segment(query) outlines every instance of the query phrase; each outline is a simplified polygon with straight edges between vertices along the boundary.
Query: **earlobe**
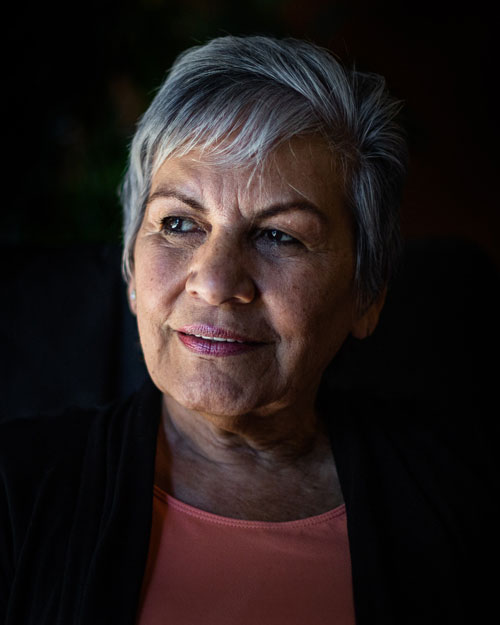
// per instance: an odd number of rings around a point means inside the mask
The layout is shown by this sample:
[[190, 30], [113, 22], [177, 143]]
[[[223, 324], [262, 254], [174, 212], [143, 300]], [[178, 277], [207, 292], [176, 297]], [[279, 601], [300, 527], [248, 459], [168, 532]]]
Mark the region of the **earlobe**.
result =
[[356, 318], [354, 319], [351, 334], [358, 339], [364, 339], [371, 335], [377, 327], [378, 321], [385, 302], [387, 291], [387, 287], [384, 288], [376, 299], [372, 303], [366, 311]]
[[136, 315], [136, 296], [135, 283], [133, 279], [130, 281], [127, 289], [129, 305], [132, 314]]

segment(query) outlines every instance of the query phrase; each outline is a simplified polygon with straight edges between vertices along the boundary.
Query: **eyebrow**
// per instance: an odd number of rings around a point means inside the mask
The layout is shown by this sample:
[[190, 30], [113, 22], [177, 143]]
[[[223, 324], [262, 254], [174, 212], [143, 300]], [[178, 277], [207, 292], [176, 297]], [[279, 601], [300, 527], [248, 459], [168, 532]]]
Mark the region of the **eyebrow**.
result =
[[[272, 217], [281, 213], [298, 209], [309, 212], [320, 218], [324, 222], [328, 221], [325, 215], [314, 203], [307, 200], [291, 200], [286, 202], [277, 202], [259, 212], [257, 216], [261, 218]], [[165, 187], [160, 187], [150, 195], [147, 203], [148, 205], [159, 198], [172, 198], [178, 200], [196, 210], [202, 212], [207, 212], [206, 207], [195, 199], [176, 190]]]
[[190, 197], [176, 190], [174, 190], [164, 187], [160, 187], [149, 196], [147, 203], [148, 205], [158, 198], [173, 198], [178, 200], [188, 205], [194, 209], [202, 212], [206, 212], [205, 207], [201, 203]]

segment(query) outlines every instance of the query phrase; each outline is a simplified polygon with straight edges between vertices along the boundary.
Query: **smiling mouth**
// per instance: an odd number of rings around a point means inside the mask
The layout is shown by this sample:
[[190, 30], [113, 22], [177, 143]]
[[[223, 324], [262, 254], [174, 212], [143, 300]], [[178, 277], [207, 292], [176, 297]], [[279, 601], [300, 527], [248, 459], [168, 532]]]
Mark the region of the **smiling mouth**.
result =
[[222, 356], [233, 356], [243, 354], [263, 346], [267, 343], [257, 341], [247, 340], [241, 336], [220, 328], [206, 327], [208, 326], [201, 327], [184, 327], [177, 330], [177, 335], [184, 346], [190, 351], [201, 355]]
[[235, 339], [218, 337], [212, 336], [213, 337], [196, 334], [194, 334], [190, 336], [194, 336], [201, 339], [210, 341], [219, 342], [238, 343], [243, 344], [246, 342]]

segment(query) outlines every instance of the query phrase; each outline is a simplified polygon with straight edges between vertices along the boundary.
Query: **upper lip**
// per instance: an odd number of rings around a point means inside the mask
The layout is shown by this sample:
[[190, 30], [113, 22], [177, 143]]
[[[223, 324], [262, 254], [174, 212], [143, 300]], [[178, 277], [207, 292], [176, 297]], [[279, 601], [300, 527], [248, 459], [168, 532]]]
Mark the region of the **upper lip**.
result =
[[244, 335], [236, 331], [224, 328], [211, 326], [206, 324], [194, 324], [183, 326], [177, 329], [177, 332], [209, 338], [216, 338], [232, 340], [247, 343], [251, 343], [264, 342]]

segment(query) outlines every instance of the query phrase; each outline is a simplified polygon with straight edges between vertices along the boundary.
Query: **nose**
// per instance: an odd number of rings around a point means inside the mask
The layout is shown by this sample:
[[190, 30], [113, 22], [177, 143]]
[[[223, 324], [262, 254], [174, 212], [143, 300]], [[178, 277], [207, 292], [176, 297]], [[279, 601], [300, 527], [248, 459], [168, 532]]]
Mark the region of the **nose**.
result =
[[215, 236], [213, 232], [209, 238], [194, 254], [186, 284], [186, 290], [191, 296], [199, 298], [213, 306], [218, 306], [225, 303], [242, 304], [247, 304], [253, 301], [256, 295], [256, 286], [251, 276], [248, 258], [241, 245], [222, 236]]

